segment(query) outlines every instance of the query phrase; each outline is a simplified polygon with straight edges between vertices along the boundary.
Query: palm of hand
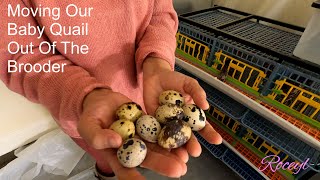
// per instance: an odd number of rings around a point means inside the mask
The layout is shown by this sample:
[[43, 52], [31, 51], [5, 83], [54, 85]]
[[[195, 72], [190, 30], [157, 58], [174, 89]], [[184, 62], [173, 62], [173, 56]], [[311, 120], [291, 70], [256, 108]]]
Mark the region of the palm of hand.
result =
[[[134, 179], [139, 180], [145, 178], [134, 168], [124, 168], [118, 161], [116, 152], [122, 142], [121, 137], [110, 129], [109, 131], [109, 126], [116, 120], [115, 113], [118, 107], [124, 103], [132, 101], [124, 95], [107, 90], [98, 90], [88, 95], [84, 103], [84, 110], [78, 125], [79, 132], [85, 141], [98, 152], [99, 156], [103, 161], [108, 163], [114, 173], [117, 175], [118, 179]], [[147, 155], [141, 166], [143, 166], [149, 169], [170, 177], [179, 177], [186, 172], [186, 165], [178, 158], [165, 149], [161, 148], [156, 144], [146, 143], [148, 147]]]
[[173, 90], [174, 87], [180, 84], [181, 84], [181, 74], [176, 72], [170, 71], [165, 71], [152, 76], [146, 77], [144, 79], [144, 92], [143, 94], [145, 106], [148, 113], [149, 114], [153, 115], [157, 108], [158, 108], [159, 104], [158, 98], [161, 93], [166, 90]]
[[[90, 100], [84, 102], [85, 109], [79, 122], [79, 131], [81, 135], [89, 144], [100, 152], [101, 158], [105, 160], [110, 166], [119, 179], [145, 179], [135, 168], [124, 168], [118, 161], [115, 148], [119, 147], [121, 143], [121, 137], [110, 130], [108, 128], [115, 119], [114, 113], [121, 104], [132, 101], [120, 93], [99, 91], [86, 98]], [[167, 70], [144, 78], [144, 98], [146, 110], [149, 114], [153, 115], [158, 105], [158, 97], [163, 90], [176, 90], [182, 93], [186, 98], [187, 102], [195, 102], [201, 109], [208, 109], [205, 93], [198, 83], [194, 79], [179, 73]], [[202, 148], [193, 134], [191, 138], [185, 146], [170, 151], [162, 148], [156, 144], [146, 143], [148, 147], [147, 155], [141, 166], [159, 173], [160, 174], [171, 177], [179, 177], [185, 174], [187, 170], [186, 162], [188, 161], [188, 153], [192, 156], [199, 156]], [[214, 129], [208, 124], [200, 133], [208, 142], [216, 144], [221, 143], [221, 136], [213, 130]], [[112, 139], [113, 144], [108, 140]]]
[[[205, 93], [196, 80], [177, 72], [167, 70], [156, 74], [152, 76], [144, 77], [144, 90], [143, 94], [145, 106], [148, 114], [154, 115], [155, 111], [159, 105], [159, 101], [158, 98], [161, 92], [168, 90], [175, 90], [183, 94], [186, 100], [186, 103], [193, 103], [197, 104], [200, 108], [204, 109], [208, 109], [208, 105]], [[183, 174], [186, 173], [186, 169], [185, 164], [188, 160], [188, 154], [195, 157], [199, 156], [201, 153], [201, 147], [194, 135], [190, 139], [187, 144], [182, 147], [175, 149], [170, 152], [164, 149], [157, 145], [153, 144], [152, 146], [152, 150], [163, 155], [167, 156], [167, 159], [159, 159], [158, 163], [165, 165], [172, 164], [171, 170], [175, 170], [178, 174], [180, 168], [181, 175], [185, 175]], [[199, 132], [208, 142], [215, 144], [220, 144], [222, 140], [221, 136], [207, 123], [206, 127]], [[170, 176], [171, 171], [167, 170], [167, 171], [164, 170], [160, 173]], [[176, 165], [172, 165], [173, 162], [176, 161]], [[170, 160], [169, 162], [168, 157]]]

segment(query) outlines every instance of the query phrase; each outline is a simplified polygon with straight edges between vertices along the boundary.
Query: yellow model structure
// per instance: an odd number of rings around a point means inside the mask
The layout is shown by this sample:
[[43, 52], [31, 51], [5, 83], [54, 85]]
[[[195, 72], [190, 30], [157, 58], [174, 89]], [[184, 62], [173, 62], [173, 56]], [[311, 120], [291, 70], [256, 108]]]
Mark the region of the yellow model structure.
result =
[[[285, 105], [291, 109], [311, 118], [316, 121], [320, 121], [320, 114], [319, 116], [320, 110], [320, 96], [305, 90], [288, 82], [287, 83], [285, 78], [284, 80], [278, 80], [275, 82], [275, 86], [274, 90], [279, 92], [278, 93], [274, 92], [273, 92], [267, 96], [271, 99], [275, 100]], [[281, 99], [276, 97], [281, 96]]]
[[229, 61], [229, 66], [227, 70], [227, 74], [232, 77], [232, 78], [237, 80], [243, 84], [247, 86], [252, 88], [253, 90], [257, 91], [259, 90], [259, 86], [262, 81], [262, 79], [266, 77], [266, 74], [262, 71], [257, 68], [254, 67], [240, 61], [226, 54], [225, 54], [221, 51], [220, 51], [216, 53], [215, 52], [216, 58], [220, 63], [214, 63], [212, 66], [213, 68], [221, 71], [224, 66], [226, 65], [227, 61]]
[[206, 61], [208, 54], [210, 50], [209, 47], [188, 37], [180, 33], [178, 33], [176, 34], [177, 44], [177, 48], [190, 55], [198, 60], [199, 60], [205, 64], [207, 63]]

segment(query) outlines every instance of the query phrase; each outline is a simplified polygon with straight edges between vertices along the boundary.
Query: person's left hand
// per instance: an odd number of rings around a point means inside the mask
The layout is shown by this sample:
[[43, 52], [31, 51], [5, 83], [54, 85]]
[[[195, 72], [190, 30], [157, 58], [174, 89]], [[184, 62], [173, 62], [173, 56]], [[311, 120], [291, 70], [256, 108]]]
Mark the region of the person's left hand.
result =
[[[145, 61], [143, 65], [143, 82], [144, 90], [143, 94], [145, 107], [148, 114], [153, 115], [158, 107], [159, 106], [159, 102], [158, 98], [161, 93], [166, 90], [175, 90], [181, 93], [185, 98], [187, 104], [194, 103], [201, 108], [205, 110], [209, 108], [209, 105], [206, 99], [206, 93], [195, 79], [177, 72], [172, 71], [170, 65], [166, 61], [162, 59], [149, 57]], [[192, 136], [188, 143], [182, 147], [170, 151], [179, 158], [186, 163], [189, 158], [189, 154], [194, 157], [200, 156], [201, 152], [201, 147], [195, 136], [192, 133]], [[207, 121], [205, 128], [200, 131], [199, 130], [199, 134], [206, 139], [209, 143], [214, 144], [221, 144], [222, 140], [220, 134], [216, 132]], [[160, 148], [159, 146], [154, 148]]]

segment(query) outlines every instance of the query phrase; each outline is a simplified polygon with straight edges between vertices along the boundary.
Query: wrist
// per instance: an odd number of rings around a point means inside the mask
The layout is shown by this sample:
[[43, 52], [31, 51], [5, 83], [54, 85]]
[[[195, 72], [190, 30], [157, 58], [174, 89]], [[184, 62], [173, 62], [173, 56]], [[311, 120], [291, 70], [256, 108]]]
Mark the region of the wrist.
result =
[[143, 65], [143, 70], [144, 76], [151, 76], [155, 74], [157, 74], [164, 71], [172, 71], [171, 65], [165, 60], [160, 58], [151, 57], [147, 57], [144, 62]]

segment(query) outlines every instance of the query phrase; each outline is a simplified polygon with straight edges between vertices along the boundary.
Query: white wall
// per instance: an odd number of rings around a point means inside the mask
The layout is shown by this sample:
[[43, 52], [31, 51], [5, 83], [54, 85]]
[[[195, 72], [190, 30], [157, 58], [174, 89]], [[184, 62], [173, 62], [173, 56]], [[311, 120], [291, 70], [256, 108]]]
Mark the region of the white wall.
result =
[[194, 10], [205, 9], [211, 7], [212, 3], [213, 3], [212, 0], [191, 0], [192, 5], [193, 9]]
[[178, 13], [178, 14], [185, 13], [202, 9], [205, 9], [211, 7], [212, 2], [213, 4], [212, 0], [173, 0], [174, 5], [175, 9]]

